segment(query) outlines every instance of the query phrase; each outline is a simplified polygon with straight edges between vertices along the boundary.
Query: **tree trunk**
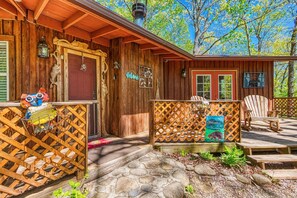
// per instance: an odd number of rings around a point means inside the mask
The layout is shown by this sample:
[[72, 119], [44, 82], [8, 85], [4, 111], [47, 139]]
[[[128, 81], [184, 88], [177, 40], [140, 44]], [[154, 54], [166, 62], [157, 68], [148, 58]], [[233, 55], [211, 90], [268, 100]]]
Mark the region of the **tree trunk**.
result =
[[[294, 61], [289, 61], [288, 68], [288, 97], [293, 97], [294, 95], [294, 71]], [[297, 15], [294, 21], [294, 26], [291, 39], [291, 46], [290, 55], [292, 56], [296, 55], [296, 49], [297, 31]]]

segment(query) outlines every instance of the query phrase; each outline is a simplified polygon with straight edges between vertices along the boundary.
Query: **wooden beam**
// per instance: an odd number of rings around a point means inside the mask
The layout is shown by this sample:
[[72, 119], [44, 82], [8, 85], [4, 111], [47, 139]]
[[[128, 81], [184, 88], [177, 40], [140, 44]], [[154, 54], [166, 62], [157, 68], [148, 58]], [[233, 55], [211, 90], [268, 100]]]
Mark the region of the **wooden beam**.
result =
[[22, 3], [19, 3], [14, 0], [8, 0], [18, 11], [19, 12], [20, 12], [23, 17], [26, 17], [26, 9], [23, 5]]
[[141, 40], [141, 38], [131, 35], [132, 36], [128, 36], [123, 38], [123, 42], [124, 44], [134, 42]]
[[17, 11], [15, 7], [7, 2], [8, 1], [2, 0], [0, 0], [0, 9], [1, 9], [9, 13], [10, 14], [15, 15], [13, 16], [17, 16]]
[[60, 32], [63, 32], [62, 25], [63, 24], [59, 21], [44, 15], [42, 15], [38, 18], [37, 23], [38, 24], [39, 24], [43, 26], [48, 27], [52, 29], [56, 30]]
[[146, 44], [144, 44], [140, 45], [140, 49], [142, 50], [153, 49], [160, 48], [158, 46], [148, 43]]
[[167, 54], [171, 54], [172, 53], [166, 50], [161, 49], [159, 50], [154, 50], [151, 52], [155, 55]]
[[160, 55], [161, 58], [182, 58], [174, 54], [169, 54], [167, 55]]
[[48, 4], [49, 0], [39, 0], [36, 8], [34, 12], [34, 20], [37, 20], [46, 6]]
[[65, 30], [65, 33], [70, 35], [84, 39], [89, 41], [91, 40], [91, 36], [90, 33], [82, 29], [78, 28], [72, 26]]
[[105, 38], [99, 37], [100, 38], [96, 38], [92, 40], [93, 42], [99, 44], [103, 46], [108, 47], [110, 46], [110, 40]]
[[63, 22], [63, 29], [66, 29], [73, 25], [84, 18], [85, 17], [87, 16], [87, 13], [79, 11], [78, 11]]
[[119, 29], [113, 26], [109, 25], [107, 26], [106, 26], [91, 33], [91, 35], [92, 39], [103, 36], [110, 33], [115, 31]]

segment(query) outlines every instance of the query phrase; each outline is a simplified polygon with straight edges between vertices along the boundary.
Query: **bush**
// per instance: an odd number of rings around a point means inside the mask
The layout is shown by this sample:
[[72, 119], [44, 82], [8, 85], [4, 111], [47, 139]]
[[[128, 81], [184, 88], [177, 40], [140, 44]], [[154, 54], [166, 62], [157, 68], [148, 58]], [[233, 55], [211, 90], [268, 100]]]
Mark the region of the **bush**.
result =
[[239, 166], [247, 164], [246, 163], [246, 159], [242, 150], [235, 147], [230, 148], [226, 147], [225, 148], [225, 153], [221, 155], [220, 160], [221, 158], [222, 163], [226, 165], [231, 167], [235, 166]]
[[187, 156], [189, 152], [186, 150], [181, 150], [180, 149], [179, 154], [183, 157]]
[[81, 187], [82, 189], [81, 184], [80, 182], [75, 182], [71, 180], [70, 179], [69, 184], [71, 188], [70, 190], [64, 192], [61, 187], [53, 192], [53, 196], [57, 198], [86, 198], [88, 194], [88, 191], [84, 189], [82, 190], [81, 191]]
[[185, 192], [189, 194], [193, 194], [195, 191], [193, 186], [192, 185], [189, 185], [185, 186]]
[[217, 159], [213, 156], [214, 155], [209, 152], [202, 152], [201, 154], [200, 152], [200, 157], [206, 160], [211, 160], [209, 161], [213, 160], [215, 160]]

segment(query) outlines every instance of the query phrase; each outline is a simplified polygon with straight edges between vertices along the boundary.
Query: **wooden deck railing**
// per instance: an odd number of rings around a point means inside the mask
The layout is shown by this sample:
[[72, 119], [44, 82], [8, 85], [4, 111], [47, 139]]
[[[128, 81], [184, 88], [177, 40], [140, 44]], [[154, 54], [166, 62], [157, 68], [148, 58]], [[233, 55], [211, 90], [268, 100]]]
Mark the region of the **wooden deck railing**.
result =
[[297, 118], [297, 97], [292, 97], [294, 98], [275, 98], [273, 99], [274, 103], [274, 109], [278, 110], [279, 111], [279, 115], [282, 117]]
[[239, 142], [241, 139], [241, 130], [240, 117], [241, 101], [210, 101], [209, 105], [206, 109], [205, 115], [198, 116], [197, 113], [193, 108], [199, 102], [191, 101], [158, 100], [151, 101], [150, 124], [150, 140], [151, 144], [157, 143], [183, 143], [190, 142], [195, 143], [200, 142], [204, 142], [205, 137], [206, 115], [225, 115], [225, 142]]
[[86, 170], [87, 160], [87, 133], [88, 123], [87, 119], [88, 107], [88, 103], [74, 102], [63, 102], [59, 103], [52, 103], [55, 107], [58, 113], [57, 118], [53, 121], [53, 129], [44, 133], [37, 135], [33, 135], [25, 129], [21, 121], [24, 115], [24, 110], [16, 103], [0, 103], [0, 197], [8, 197], [22, 194], [23, 192], [43, 185], [50, 181], [56, 180], [66, 175], [77, 173], [81, 178]]

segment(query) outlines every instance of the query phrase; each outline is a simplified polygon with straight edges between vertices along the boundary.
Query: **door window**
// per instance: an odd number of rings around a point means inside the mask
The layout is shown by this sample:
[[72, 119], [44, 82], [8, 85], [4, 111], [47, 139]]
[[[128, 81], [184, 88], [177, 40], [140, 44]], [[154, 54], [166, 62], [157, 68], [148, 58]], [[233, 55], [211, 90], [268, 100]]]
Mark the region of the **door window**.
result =
[[196, 75], [196, 84], [197, 82], [196, 86], [197, 90], [196, 89], [197, 96], [199, 96], [203, 97], [207, 99], [210, 99], [211, 97], [211, 76], [209, 75]]
[[222, 100], [231, 100], [232, 98], [232, 75], [220, 75], [218, 76], [219, 78], [219, 99]]
[[3, 102], [8, 101], [8, 42], [4, 41], [0, 41], [0, 102]]

